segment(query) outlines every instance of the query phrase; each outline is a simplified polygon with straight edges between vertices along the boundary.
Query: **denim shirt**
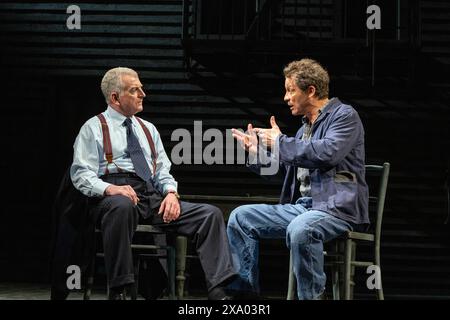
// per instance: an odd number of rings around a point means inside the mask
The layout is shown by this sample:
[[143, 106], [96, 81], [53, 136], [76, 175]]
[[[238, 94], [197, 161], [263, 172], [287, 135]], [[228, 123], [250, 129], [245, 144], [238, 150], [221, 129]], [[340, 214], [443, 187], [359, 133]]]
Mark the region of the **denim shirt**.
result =
[[[280, 197], [280, 204], [293, 203], [301, 196], [298, 190], [298, 182], [296, 178], [296, 173], [299, 167], [309, 169], [311, 184], [312, 210], [320, 210], [347, 221], [356, 224], [369, 223], [368, 212], [368, 189], [365, 179], [365, 160], [364, 129], [358, 114], [354, 108], [345, 104], [335, 97], [322, 111], [312, 127], [312, 135], [310, 140], [302, 140], [304, 125], [299, 129], [295, 137], [288, 137], [282, 133], [277, 139], [275, 149], [279, 151], [278, 159], [280, 167], [279, 173], [285, 177]], [[274, 162], [274, 155], [270, 156]]]

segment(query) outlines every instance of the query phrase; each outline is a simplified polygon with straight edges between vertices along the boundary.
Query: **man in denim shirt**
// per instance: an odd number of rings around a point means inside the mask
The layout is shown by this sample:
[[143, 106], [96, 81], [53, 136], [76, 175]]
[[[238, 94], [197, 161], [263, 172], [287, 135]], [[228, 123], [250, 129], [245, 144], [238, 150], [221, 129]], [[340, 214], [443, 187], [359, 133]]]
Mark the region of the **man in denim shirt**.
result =
[[285, 238], [292, 255], [294, 271], [297, 281], [297, 292], [299, 299], [321, 299], [324, 294], [326, 279], [324, 268], [323, 243], [332, 240], [345, 232], [363, 227], [369, 223], [368, 214], [368, 189], [365, 180], [365, 164], [364, 131], [360, 118], [354, 108], [343, 103], [337, 98], [328, 99], [329, 83], [329, 74], [316, 60], [304, 59], [289, 63], [284, 69], [286, 94], [283, 99], [289, 106], [293, 116], [302, 116], [302, 125], [294, 138], [282, 134], [273, 116], [270, 118], [271, 129], [254, 128], [249, 123], [247, 134], [233, 129], [234, 136], [257, 162], [249, 164], [250, 169], [264, 176], [263, 169], [269, 164], [276, 164], [277, 176], [282, 176], [284, 180], [279, 205], [245, 205], [237, 208], [230, 215], [227, 231], [234, 263], [240, 276], [229, 288], [255, 294], [259, 294], [258, 247], [260, 238]]

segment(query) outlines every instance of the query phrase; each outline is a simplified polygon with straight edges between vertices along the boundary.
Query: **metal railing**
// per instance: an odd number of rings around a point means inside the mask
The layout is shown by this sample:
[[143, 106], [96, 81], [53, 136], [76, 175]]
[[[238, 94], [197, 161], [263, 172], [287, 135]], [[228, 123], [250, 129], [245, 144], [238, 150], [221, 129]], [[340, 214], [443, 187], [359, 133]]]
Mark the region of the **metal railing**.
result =
[[[360, 39], [370, 46], [371, 38], [365, 24], [366, 12], [365, 8], [372, 4], [380, 4], [382, 11], [382, 32], [377, 33], [391, 35], [389, 40], [406, 41], [416, 45], [420, 44], [420, 0], [397, 0], [384, 3], [387, 7], [383, 7], [381, 1], [369, 0], [363, 1], [347, 0], [183, 0], [183, 22], [182, 39], [253, 40], [314, 40], [323, 41], [349, 39]], [[360, 31], [355, 33], [355, 9], [358, 17], [356, 24]], [[392, 21], [388, 24], [385, 18], [388, 14], [392, 16]], [[380, 35], [376, 39], [381, 40]], [[355, 8], [356, 3], [359, 7]]]
[[[283, 40], [297, 43], [311, 41], [357, 43], [370, 58], [371, 86], [375, 87], [375, 77], [377, 58], [377, 49], [382, 41], [394, 45], [398, 43], [411, 49], [407, 56], [414, 60], [415, 49], [420, 47], [421, 41], [420, 32], [420, 0], [315, 0], [183, 0], [183, 40], [252, 40], [256, 41], [273, 40]], [[366, 8], [373, 4], [380, 4], [382, 26], [381, 30], [369, 30], [366, 26], [366, 20], [369, 16], [366, 12]], [[414, 78], [414, 61], [410, 66], [411, 79]]]
[[[333, 25], [334, 0], [213, 0], [183, 0], [183, 39], [209, 39], [276, 40], [290, 39], [300, 36], [304, 38], [329, 38]], [[328, 37], [325, 37], [327, 27]]]

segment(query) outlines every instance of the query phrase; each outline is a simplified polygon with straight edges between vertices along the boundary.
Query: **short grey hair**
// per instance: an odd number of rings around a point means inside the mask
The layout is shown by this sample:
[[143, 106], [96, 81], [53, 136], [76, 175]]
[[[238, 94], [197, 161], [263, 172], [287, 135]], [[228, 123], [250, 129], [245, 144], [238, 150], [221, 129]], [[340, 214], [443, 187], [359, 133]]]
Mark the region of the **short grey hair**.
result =
[[132, 69], [125, 67], [117, 67], [107, 71], [103, 77], [101, 83], [101, 89], [107, 103], [109, 103], [110, 96], [112, 92], [118, 92], [120, 96], [124, 89], [122, 79], [122, 75], [128, 75], [138, 77], [137, 72]]

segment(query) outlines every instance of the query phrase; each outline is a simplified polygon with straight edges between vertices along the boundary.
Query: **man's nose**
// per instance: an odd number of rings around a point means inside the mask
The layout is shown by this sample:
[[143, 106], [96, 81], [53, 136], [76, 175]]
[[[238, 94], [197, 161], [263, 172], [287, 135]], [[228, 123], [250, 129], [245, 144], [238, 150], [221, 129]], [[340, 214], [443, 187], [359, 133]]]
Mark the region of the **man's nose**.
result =
[[139, 96], [143, 98], [147, 97], [146, 96], [145, 91], [144, 93], [143, 89], [139, 89]]

